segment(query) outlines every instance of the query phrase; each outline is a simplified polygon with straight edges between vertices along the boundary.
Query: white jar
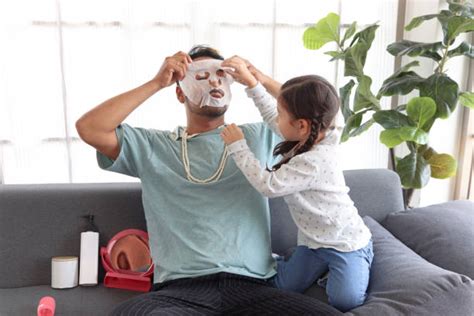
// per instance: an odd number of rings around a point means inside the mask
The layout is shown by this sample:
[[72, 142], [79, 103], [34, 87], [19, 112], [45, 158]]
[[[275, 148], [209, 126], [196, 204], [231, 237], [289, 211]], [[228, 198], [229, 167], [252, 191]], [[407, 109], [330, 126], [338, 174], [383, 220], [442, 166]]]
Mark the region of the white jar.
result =
[[78, 284], [78, 257], [72, 256], [63, 256], [59, 257], [53, 257], [51, 263], [51, 287], [57, 289], [63, 289], [76, 287]]

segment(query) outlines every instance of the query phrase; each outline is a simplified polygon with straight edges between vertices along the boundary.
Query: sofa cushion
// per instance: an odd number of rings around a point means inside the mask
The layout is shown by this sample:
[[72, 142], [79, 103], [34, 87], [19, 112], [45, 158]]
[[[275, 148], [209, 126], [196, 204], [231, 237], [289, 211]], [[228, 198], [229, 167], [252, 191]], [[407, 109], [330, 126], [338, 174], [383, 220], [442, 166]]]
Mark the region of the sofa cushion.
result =
[[451, 201], [449, 202], [390, 214], [381, 224], [406, 245], [424, 258], [432, 263], [449, 270], [464, 274], [474, 280], [474, 203], [470, 201]]
[[53, 289], [49, 286], [38, 286], [4, 289], [0, 289], [0, 315], [16, 316], [35, 315], [39, 300], [45, 296], [52, 296], [56, 302], [56, 316], [80, 316], [84, 315], [93, 316], [99, 316], [108, 315], [115, 306], [124, 301], [132, 297], [144, 293], [123, 290], [106, 288], [101, 285], [93, 287], [77, 287], [72, 289], [60, 290]]
[[363, 218], [373, 235], [374, 258], [371, 270], [371, 277], [368, 292], [368, 297], [365, 304], [347, 313], [349, 315], [452, 315], [463, 316], [472, 315], [474, 283], [470, 278], [438, 267], [428, 262], [399, 241], [377, 222], [368, 216]]

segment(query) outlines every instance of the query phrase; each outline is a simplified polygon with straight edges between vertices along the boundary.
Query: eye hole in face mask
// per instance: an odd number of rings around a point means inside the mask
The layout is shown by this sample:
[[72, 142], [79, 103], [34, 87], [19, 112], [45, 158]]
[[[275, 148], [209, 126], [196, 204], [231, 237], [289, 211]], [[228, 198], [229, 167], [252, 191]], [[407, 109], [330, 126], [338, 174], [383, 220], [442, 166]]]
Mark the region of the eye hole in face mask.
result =
[[200, 73], [196, 73], [195, 78], [197, 80], [205, 80], [209, 78], [210, 74], [210, 73], [206, 71], [207, 72]]
[[219, 68], [216, 72], [216, 75], [221, 78], [225, 78], [226, 76], [226, 74], [224, 70], [220, 69]]

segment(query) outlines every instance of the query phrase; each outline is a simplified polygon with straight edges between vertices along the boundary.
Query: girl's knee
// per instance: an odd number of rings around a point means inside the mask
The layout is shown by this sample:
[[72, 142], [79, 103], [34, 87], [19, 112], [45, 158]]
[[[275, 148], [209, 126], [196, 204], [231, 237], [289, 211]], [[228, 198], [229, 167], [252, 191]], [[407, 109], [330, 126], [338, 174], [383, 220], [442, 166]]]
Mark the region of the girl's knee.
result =
[[299, 293], [303, 293], [305, 289], [302, 285], [302, 283], [297, 280], [290, 278], [286, 278], [279, 277], [278, 275], [272, 279], [271, 282], [273, 286], [286, 291], [290, 291]]
[[355, 308], [361, 305], [365, 302], [366, 297], [366, 293], [361, 293], [363, 294], [351, 292], [342, 292], [335, 296], [329, 296], [329, 304], [341, 311], [345, 312]]

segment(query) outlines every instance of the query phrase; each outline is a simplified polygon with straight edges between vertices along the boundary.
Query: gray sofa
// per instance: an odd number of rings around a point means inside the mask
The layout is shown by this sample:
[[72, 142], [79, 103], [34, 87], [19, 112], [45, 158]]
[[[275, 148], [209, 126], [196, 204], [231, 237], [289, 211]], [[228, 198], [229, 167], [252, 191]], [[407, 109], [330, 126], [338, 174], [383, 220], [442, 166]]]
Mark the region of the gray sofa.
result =
[[[474, 310], [473, 303], [474, 287], [472, 279], [473, 263], [473, 202], [457, 201], [437, 206], [438, 212], [423, 209], [404, 211], [399, 178], [395, 173], [383, 169], [347, 170], [345, 175], [351, 196], [373, 235], [375, 257], [372, 268], [368, 299], [364, 305], [346, 313], [348, 315], [472, 315]], [[63, 290], [50, 289], [50, 261], [52, 256], [65, 255], [79, 255], [80, 233], [86, 225], [82, 216], [91, 213], [95, 215], [97, 225], [101, 233], [100, 244], [104, 246], [112, 236], [126, 228], [146, 229], [141, 200], [140, 184], [114, 184], [0, 185], [0, 316], [34, 315], [38, 301], [42, 296], [51, 295], [57, 300], [56, 315], [106, 315], [116, 304], [141, 293], [105, 288], [101, 285]], [[281, 199], [272, 199], [270, 203], [272, 214], [272, 237], [273, 251], [280, 254], [287, 254], [296, 243], [296, 230], [285, 205]], [[305, 293], [326, 302], [324, 290], [315, 285]], [[417, 231], [423, 232], [429, 240], [417, 242]], [[398, 239], [384, 228], [381, 223], [397, 232]], [[423, 213], [432, 221], [427, 228]], [[451, 239], [455, 240], [457, 247], [449, 247]], [[103, 280], [104, 272], [101, 267], [99, 278]], [[411, 219], [410, 214], [417, 216], [417, 220]], [[450, 216], [451, 212], [457, 212], [458, 216]], [[447, 254], [451, 260], [442, 260]], [[424, 259], [422, 255], [430, 259], [432, 263]], [[450, 222], [443, 226], [445, 219]], [[401, 242], [406, 237], [405, 244]]]

